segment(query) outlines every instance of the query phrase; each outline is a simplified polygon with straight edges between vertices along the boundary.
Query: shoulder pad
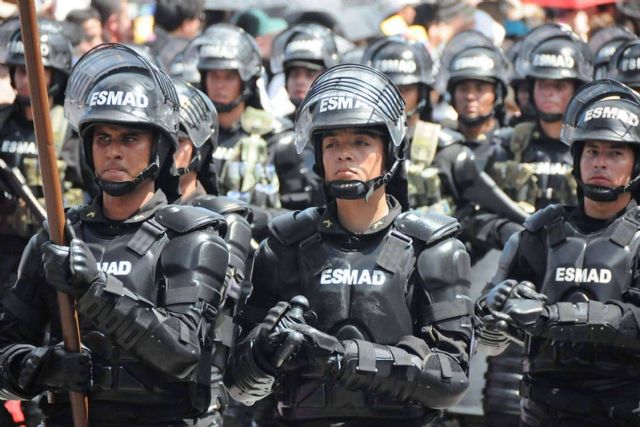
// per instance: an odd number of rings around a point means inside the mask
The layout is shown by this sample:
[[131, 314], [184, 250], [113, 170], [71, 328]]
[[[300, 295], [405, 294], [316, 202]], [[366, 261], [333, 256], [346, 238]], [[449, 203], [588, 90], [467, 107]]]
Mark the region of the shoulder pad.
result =
[[223, 215], [233, 214], [237, 214], [251, 222], [253, 221], [253, 211], [249, 205], [239, 200], [224, 196], [204, 195], [195, 198], [192, 204], [197, 207], [201, 207]]
[[226, 234], [227, 224], [222, 215], [200, 207], [185, 205], [168, 205], [161, 208], [156, 212], [155, 217], [156, 221], [170, 230], [178, 234], [184, 234], [207, 226], [211, 226], [223, 236]]
[[523, 225], [529, 231], [534, 232], [538, 231], [549, 224], [564, 216], [565, 210], [562, 205], [556, 204], [552, 204], [541, 210], [539, 210], [527, 218]]
[[302, 211], [297, 211], [284, 214], [274, 218], [269, 224], [269, 230], [271, 235], [275, 238], [283, 245], [288, 246], [305, 239], [311, 235], [316, 231], [318, 223], [321, 217], [322, 208], [308, 208]]
[[513, 134], [514, 128], [510, 127], [504, 127], [497, 129], [493, 134], [493, 136], [494, 140], [499, 142], [502, 144], [506, 144], [508, 145], [511, 139]]
[[515, 152], [523, 152], [526, 148], [531, 137], [531, 135], [537, 124], [533, 122], [523, 122], [516, 125], [513, 129], [512, 136], [510, 141], [510, 145], [511, 149]]
[[438, 137], [438, 146], [439, 148], [451, 145], [455, 143], [463, 143], [465, 140], [464, 136], [458, 132], [447, 128], [442, 128]]
[[431, 212], [409, 211], [399, 215], [394, 222], [395, 226], [403, 233], [413, 238], [419, 239], [427, 244], [430, 244], [448, 237], [457, 235], [461, 231], [462, 227], [455, 218]]

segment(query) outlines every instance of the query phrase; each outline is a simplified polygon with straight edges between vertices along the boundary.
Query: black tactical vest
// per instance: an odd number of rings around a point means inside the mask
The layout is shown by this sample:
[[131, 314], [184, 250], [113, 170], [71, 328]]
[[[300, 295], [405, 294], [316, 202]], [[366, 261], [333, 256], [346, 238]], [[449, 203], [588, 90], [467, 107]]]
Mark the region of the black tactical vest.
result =
[[[636, 207], [606, 227], [590, 234], [584, 234], [560, 215], [545, 227], [548, 246], [546, 257], [547, 267], [543, 282], [538, 290], [547, 295], [549, 304], [560, 302], [577, 302], [619, 300], [632, 283], [640, 244], [640, 208]], [[620, 366], [625, 366], [628, 372], [640, 373], [640, 361], [624, 351], [586, 344], [559, 343], [553, 344], [541, 338], [529, 339], [528, 352], [531, 372], [539, 372], [561, 370], [565, 372], [580, 372], [613, 371], [620, 375]]]
[[[314, 326], [341, 339], [362, 339], [382, 344], [396, 345], [403, 336], [413, 335], [413, 323], [408, 298], [416, 256], [412, 239], [399, 231], [392, 225], [386, 234], [355, 250], [345, 249], [317, 232], [299, 243], [298, 261], [302, 293], [309, 299], [310, 309], [317, 313], [318, 321]], [[279, 396], [279, 409], [283, 418], [297, 421], [314, 419], [343, 418], [416, 418], [424, 415], [424, 408], [395, 401], [390, 398], [350, 391], [323, 377], [321, 372], [294, 372], [284, 382], [283, 396]]]
[[[172, 405], [177, 413], [185, 413], [184, 408], [189, 407], [190, 391], [190, 381], [179, 382], [147, 365], [111, 341], [109, 337], [96, 329], [90, 321], [80, 318], [81, 342], [91, 350], [94, 387], [91, 393], [92, 401], [114, 401], [156, 406]], [[164, 306], [164, 285], [158, 271], [159, 259], [163, 249], [170, 239], [166, 227], [158, 223], [154, 218], [150, 218], [137, 227], [128, 228], [116, 236], [101, 236], [89, 225], [79, 221], [74, 224], [75, 233], [88, 244], [101, 270], [118, 278], [124, 286], [157, 307]], [[55, 393], [55, 403], [67, 400], [67, 392]], [[52, 330], [52, 342], [60, 342], [59, 338]], [[140, 417], [158, 415], [140, 413]]]

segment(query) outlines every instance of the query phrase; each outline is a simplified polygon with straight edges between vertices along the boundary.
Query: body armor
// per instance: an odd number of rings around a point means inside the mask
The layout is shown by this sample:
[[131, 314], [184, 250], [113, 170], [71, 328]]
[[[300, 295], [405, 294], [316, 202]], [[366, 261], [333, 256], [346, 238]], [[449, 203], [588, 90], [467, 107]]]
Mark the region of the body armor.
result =
[[[640, 226], [635, 218], [638, 214], [638, 208], [630, 210], [625, 216], [619, 218], [603, 229], [587, 234], [583, 233], [561, 216], [551, 219], [545, 226], [548, 242], [546, 272], [539, 290], [548, 296], [547, 305], [561, 302], [582, 303], [592, 301], [606, 302], [612, 300], [622, 300], [625, 292], [633, 283], [637, 255], [640, 244]], [[637, 375], [640, 371], [640, 365], [632, 354], [619, 349], [609, 349], [588, 344], [566, 345], [569, 343], [559, 343], [553, 345], [543, 338], [535, 337], [528, 341], [528, 355], [527, 372], [534, 374], [560, 370], [565, 373], [572, 372], [580, 373], [584, 379], [586, 369], [590, 374], [605, 376], [623, 376], [625, 371]]]
[[504, 192], [530, 213], [554, 203], [575, 204], [577, 184], [571, 174], [573, 160], [569, 148], [558, 140], [554, 140], [544, 136], [542, 132], [534, 123], [526, 122], [516, 126], [502, 153], [496, 156], [496, 161], [488, 172]]
[[[38, 164], [38, 155], [33, 122], [26, 120], [17, 110], [16, 106], [8, 106], [0, 114], [7, 114], [0, 119], [0, 155], [10, 168], [17, 167], [25, 178], [26, 183], [40, 203], [44, 207], [44, 195], [42, 187], [42, 180]], [[1, 215], [0, 226], [0, 234], [27, 238], [32, 235], [41, 227], [41, 223], [24, 201], [16, 195], [10, 195], [11, 201], [7, 200], [6, 211]], [[67, 130], [67, 123], [63, 116], [61, 106], [54, 106], [50, 112], [54, 131], [54, 141], [56, 145], [58, 170], [62, 181], [64, 201], [66, 205], [75, 205], [82, 202], [81, 189], [71, 189], [71, 183], [65, 180], [66, 163], [62, 158], [63, 143]]]
[[[152, 423], [169, 425], [172, 420], [195, 417], [208, 409], [210, 397], [210, 381], [213, 346], [213, 331], [219, 306], [222, 300], [224, 276], [227, 252], [223, 240], [203, 230], [210, 227], [225, 232], [223, 219], [202, 209], [165, 206], [146, 218], [133, 217], [131, 222], [110, 223], [98, 217], [96, 210], [90, 207], [70, 211], [67, 215], [77, 235], [86, 241], [95, 257], [100, 270], [107, 273], [107, 284], [97, 294], [90, 290], [78, 303], [82, 343], [90, 349], [92, 357], [93, 387], [90, 396], [92, 403], [92, 424], [134, 425]], [[4, 322], [20, 321], [32, 334], [41, 334], [40, 329], [50, 315], [51, 327], [49, 342], [52, 346], [61, 341], [62, 334], [57, 317], [54, 288], [46, 285], [36, 249], [30, 245], [26, 251], [17, 285], [5, 301], [5, 309], [10, 315]], [[157, 348], [152, 351], [165, 368], [160, 369], [148, 361], [149, 344], [139, 335], [141, 323], [150, 328], [155, 328], [144, 315], [131, 309], [131, 304], [139, 304], [162, 313], [169, 311], [181, 313], [182, 307], [188, 307], [183, 315], [191, 317], [187, 312], [198, 313], [194, 320], [198, 343], [191, 342], [196, 336], [171, 320], [157, 328], [158, 343], [171, 341], [161, 327], [179, 328], [184, 344], [198, 347], [200, 359], [195, 369], [186, 367], [186, 358], [181, 348]], [[64, 408], [68, 406], [68, 392], [56, 390], [40, 403], [44, 413], [52, 423], [67, 423]], [[119, 315], [131, 321], [128, 343], [109, 325], [120, 324]], [[24, 345], [14, 344], [1, 354], [2, 363], [11, 363], [6, 359], [18, 353]], [[118, 295], [129, 300], [110, 307], [109, 295]], [[26, 391], [4, 388], [2, 396], [21, 396]], [[34, 244], [47, 238], [44, 232], [31, 239]], [[207, 239], [212, 245], [205, 249], [201, 242]], [[199, 280], [188, 279], [191, 274], [198, 274]], [[27, 281], [38, 288], [28, 290]], [[206, 262], [206, 271], [196, 262]], [[196, 248], [198, 254], [193, 254], [189, 248]], [[176, 250], [183, 259], [177, 259]], [[102, 314], [96, 318], [96, 310]]]
[[[271, 237], [263, 245], [254, 265], [254, 273], [265, 274], [260, 283], [255, 282], [254, 293], [240, 312], [241, 321], [250, 323], [264, 316], [260, 307], [268, 306], [273, 298], [285, 299], [294, 295], [305, 295], [314, 314], [313, 326], [343, 342], [351, 340], [391, 350], [398, 363], [402, 363], [403, 341], [428, 342], [432, 352], [438, 353], [437, 345], [416, 331], [430, 329], [436, 334], [453, 332], [465, 334], [464, 314], [469, 309], [464, 299], [467, 283], [464, 269], [447, 276], [444, 265], [453, 262], [461, 269], [468, 261], [467, 255], [459, 251], [461, 244], [450, 238], [458, 226], [456, 220], [438, 215], [409, 212], [398, 215], [400, 207], [396, 206], [395, 214], [372, 225], [369, 233], [358, 237], [347, 234], [336, 222], [334, 215], [319, 209], [310, 209], [276, 218], [271, 225]], [[370, 392], [350, 387], [311, 366], [285, 374], [277, 393], [281, 418], [290, 422], [325, 419], [372, 419], [414, 420], [437, 412], [411, 402], [428, 402], [433, 395], [427, 390], [420, 398], [389, 398], [382, 387]], [[249, 372], [252, 363], [243, 349], [234, 357], [225, 382], [234, 396], [242, 401], [254, 400], [262, 391], [258, 391], [256, 371]], [[398, 372], [388, 372], [381, 367], [382, 382], [390, 384], [421, 382], [414, 377], [406, 378]], [[450, 363], [459, 370], [455, 375], [466, 375], [459, 369], [467, 363], [460, 361], [461, 351]], [[437, 400], [426, 404], [438, 407], [451, 405], [450, 401]], [[278, 273], [273, 277], [264, 267], [278, 265]], [[441, 395], [451, 397], [458, 395], [446, 386]], [[422, 291], [430, 294], [430, 305], [422, 299]], [[267, 243], [272, 245], [277, 254], [270, 255]], [[437, 260], [440, 265], [427, 266], [428, 260]], [[245, 348], [246, 339], [241, 339], [238, 348]], [[244, 325], [243, 330], [251, 330], [250, 325]], [[361, 359], [360, 364], [371, 363]]]

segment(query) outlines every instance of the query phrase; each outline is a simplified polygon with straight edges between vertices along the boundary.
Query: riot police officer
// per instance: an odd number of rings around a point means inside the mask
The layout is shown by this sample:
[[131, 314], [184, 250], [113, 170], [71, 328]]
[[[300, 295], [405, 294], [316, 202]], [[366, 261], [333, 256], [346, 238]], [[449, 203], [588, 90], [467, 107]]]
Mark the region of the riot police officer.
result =
[[233, 342], [233, 323], [232, 318], [245, 281], [245, 272], [251, 247], [251, 227], [253, 213], [249, 206], [240, 201], [226, 197], [217, 195], [217, 181], [211, 157], [217, 145], [218, 125], [216, 109], [208, 96], [190, 84], [181, 80], [172, 79], [180, 101], [179, 145], [173, 159], [180, 179], [181, 198], [180, 203], [205, 208], [224, 216], [227, 226], [225, 238], [229, 252], [229, 263], [225, 280], [225, 293], [214, 332], [215, 350], [212, 358], [211, 381], [211, 405], [198, 422], [198, 426], [209, 427], [222, 422], [221, 413], [227, 406], [229, 401], [226, 391], [222, 385], [222, 374], [226, 365], [229, 350]]
[[635, 90], [640, 92], [640, 39], [634, 39], [623, 44], [618, 47], [609, 62], [609, 77], [621, 82]]
[[[221, 237], [226, 225], [222, 217], [200, 208], [167, 204], [167, 198], [176, 198], [179, 177], [173, 172], [172, 156], [177, 146], [179, 100], [170, 79], [133, 50], [122, 45], [102, 44], [81, 58], [70, 75], [65, 104], [65, 115], [81, 137], [87, 162], [103, 192], [92, 204], [67, 211], [69, 246], [60, 246], [49, 241], [46, 230], [34, 235], [24, 252], [16, 283], [4, 300], [0, 331], [0, 364], [2, 368], [2, 395], [25, 399], [49, 390], [48, 397], [40, 400], [46, 425], [72, 425], [67, 390], [87, 392], [91, 403], [89, 423], [94, 426], [117, 425], [181, 426], [183, 419], [196, 417], [209, 407], [212, 342], [211, 332], [223, 293], [229, 251]], [[67, 353], [61, 345], [61, 329], [57, 315], [56, 290], [72, 295], [76, 299], [84, 350], [80, 353]], [[49, 339], [44, 343], [46, 326], [50, 325]]]
[[434, 211], [451, 215], [461, 215], [460, 208], [467, 206], [482, 206], [515, 221], [523, 221], [527, 215], [505, 195], [482, 169], [482, 160], [477, 161], [473, 151], [464, 145], [464, 136], [440, 125], [427, 121], [430, 115], [430, 93], [434, 84], [433, 64], [430, 56], [422, 44], [397, 37], [385, 37], [367, 47], [363, 56], [363, 63], [370, 65], [386, 74], [399, 88], [406, 103], [405, 108], [408, 119], [407, 173], [409, 184], [409, 200], [411, 207]]
[[[565, 27], [554, 24], [545, 24], [533, 30], [524, 38], [515, 62], [516, 73], [527, 79], [530, 92], [529, 99], [536, 114], [536, 121], [517, 124], [511, 136], [503, 141], [502, 155], [497, 155], [490, 173], [504, 191], [530, 213], [553, 203], [573, 203], [576, 199], [576, 182], [571, 174], [572, 160], [569, 148], [559, 140], [563, 114], [576, 89], [592, 79], [591, 52], [586, 44], [575, 34]], [[516, 346], [512, 346], [499, 356], [488, 360], [487, 382], [484, 391], [484, 408], [491, 425], [512, 425], [517, 422], [519, 411], [518, 382], [521, 377], [520, 350]], [[499, 221], [490, 218], [477, 218], [476, 229], [485, 229], [491, 236], [500, 225]]]
[[[291, 102], [296, 107], [300, 105], [314, 80], [324, 70], [339, 63], [340, 59], [334, 33], [330, 29], [319, 24], [308, 23], [310, 24], [300, 24], [290, 28], [278, 35], [273, 42], [272, 53], [270, 61], [273, 74], [285, 73], [285, 86]], [[295, 111], [288, 118], [293, 122], [295, 118]]]
[[573, 158], [573, 173], [579, 186], [579, 206], [552, 205], [536, 213], [525, 224], [525, 230], [513, 237], [503, 253], [499, 268], [486, 293], [479, 301], [477, 311], [485, 320], [480, 343], [498, 353], [508, 338], [525, 342], [524, 380], [521, 387], [522, 403], [521, 426], [559, 426], [638, 425], [638, 332], [640, 326], [637, 315], [640, 302], [636, 286], [640, 230], [637, 186], [640, 181], [639, 144], [640, 96], [623, 84], [610, 80], [599, 80], [586, 85], [578, 91], [567, 107], [562, 132], [562, 141], [570, 147]]
[[329, 199], [335, 200], [323, 208], [312, 208], [276, 218], [270, 225], [270, 235], [256, 254], [252, 275], [253, 290], [241, 314], [242, 333], [224, 378], [232, 397], [248, 405], [275, 392], [281, 421], [288, 425], [391, 425], [423, 425], [426, 416], [459, 400], [467, 387], [467, 373], [472, 335], [468, 313], [469, 260], [463, 245], [454, 237], [460, 229], [455, 219], [434, 213], [402, 212], [399, 203], [385, 188], [402, 161], [402, 146], [406, 130], [402, 96], [389, 79], [377, 70], [362, 65], [346, 64], [330, 68], [317, 78], [300, 107], [296, 122], [296, 144], [301, 151], [306, 144], [313, 144], [317, 170], [324, 180]]
[[[12, 85], [17, 93], [14, 103], [0, 109], [0, 157], [6, 164], [2, 169], [2, 187], [0, 223], [0, 235], [4, 242], [0, 265], [0, 285], [2, 291], [13, 283], [21, 254], [29, 239], [41, 226], [42, 220], [37, 211], [37, 207], [24, 201], [30, 196], [35, 197], [40, 204], [44, 203], [41, 178], [38, 167], [32, 110], [26, 70], [24, 51], [20, 29], [17, 25], [10, 26], [13, 30], [7, 42], [7, 55], [5, 61], [9, 68]], [[62, 158], [68, 150], [63, 150], [63, 143], [67, 130], [67, 123], [63, 116], [62, 102], [71, 64], [72, 49], [60, 26], [53, 21], [39, 20], [39, 27], [41, 38], [41, 51], [51, 108], [50, 112], [54, 140], [58, 152]], [[79, 203], [80, 190], [70, 191], [70, 183], [64, 179], [65, 161], [60, 161], [59, 166], [62, 174], [66, 203]], [[10, 168], [16, 168], [24, 178], [24, 185], [19, 192], [8, 183]]]
[[[453, 106], [458, 115], [457, 130], [465, 136], [464, 144], [473, 151], [479, 169], [491, 173], [493, 165], [501, 151], [501, 140], [511, 138], [512, 128], [500, 128], [504, 118], [504, 102], [511, 72], [509, 61], [499, 48], [495, 47], [492, 41], [479, 32], [470, 30], [458, 34], [446, 45], [441, 57], [442, 67], [438, 75], [437, 86], [448, 92]], [[521, 229], [519, 218], [507, 218], [492, 212], [492, 207], [469, 203], [460, 209], [456, 215], [463, 224], [464, 239], [472, 249], [472, 260], [480, 259], [489, 249], [496, 248], [501, 249], [510, 235]], [[492, 227], [485, 226], [488, 222], [492, 223]]]
[[500, 49], [495, 46], [492, 41], [478, 31], [470, 30], [459, 33], [447, 43], [441, 57], [442, 66], [439, 71], [437, 85], [442, 91], [446, 90], [458, 115], [457, 130], [464, 135], [466, 145], [472, 148], [482, 166], [486, 163], [493, 152], [491, 144], [493, 133], [499, 129], [504, 119], [504, 101], [511, 72], [509, 61]]
[[[319, 24], [309, 23], [294, 26], [278, 35], [273, 41], [272, 54], [270, 61], [273, 74], [283, 73], [285, 87], [290, 101], [296, 108], [302, 101], [315, 78], [324, 70], [339, 63], [340, 58], [335, 35], [330, 29]], [[274, 161], [277, 170], [288, 170], [286, 179], [281, 179], [280, 183], [285, 193], [291, 193], [284, 198], [291, 201], [285, 203], [285, 207], [293, 209], [300, 209], [324, 203], [321, 180], [313, 171], [314, 156], [312, 151], [308, 148], [300, 154], [296, 152], [294, 144], [280, 144], [274, 146]], [[292, 122], [295, 118], [295, 110], [286, 118]], [[291, 200], [294, 195], [301, 200], [295, 201]], [[295, 170], [299, 171], [297, 178]], [[302, 156], [303, 163], [299, 162]], [[279, 176], [284, 175], [279, 172]]]
[[283, 162], [274, 165], [274, 155], [280, 145], [289, 146], [292, 151], [292, 123], [274, 117], [263, 104], [266, 102], [262, 80], [263, 70], [259, 49], [254, 39], [240, 28], [227, 24], [217, 24], [208, 28], [195, 44], [198, 49], [199, 57], [197, 67], [201, 75], [201, 86], [214, 103], [218, 112], [220, 131], [218, 141], [219, 145], [214, 154], [216, 169], [219, 179], [221, 194], [240, 199], [247, 203], [264, 208], [296, 208], [308, 206], [310, 196], [314, 194], [313, 182], [300, 183], [300, 176], [310, 176], [304, 165], [303, 159], [299, 156], [293, 157], [293, 163]]
[[576, 89], [592, 79], [592, 55], [588, 47], [577, 35], [561, 25], [545, 24], [532, 31], [525, 37], [515, 63], [516, 73], [529, 79], [530, 98], [537, 115], [537, 121], [521, 123], [515, 127], [512, 135], [504, 141], [504, 160], [497, 160], [491, 173], [494, 179], [507, 194], [531, 212], [552, 203], [575, 202], [575, 183], [571, 177], [571, 157], [566, 146], [559, 141], [563, 112]]

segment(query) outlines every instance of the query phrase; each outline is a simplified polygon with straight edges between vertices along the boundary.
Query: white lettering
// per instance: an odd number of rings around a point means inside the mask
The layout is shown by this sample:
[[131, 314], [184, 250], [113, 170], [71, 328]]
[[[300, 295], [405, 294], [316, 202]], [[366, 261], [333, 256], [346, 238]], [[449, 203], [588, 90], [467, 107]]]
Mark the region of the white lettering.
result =
[[214, 58], [235, 59], [239, 58], [239, 47], [236, 45], [231, 45], [220, 43], [214, 44], [207, 44], [203, 46], [200, 51], [200, 56], [205, 58], [208, 57]]
[[90, 95], [89, 106], [102, 105], [130, 106], [138, 108], [146, 108], [149, 103], [148, 97], [143, 94], [137, 94], [133, 92], [125, 91], [101, 91], [97, 92], [94, 92]]
[[533, 59], [533, 65], [541, 67], [566, 68], [570, 69], [574, 67], [575, 63], [574, 58], [568, 55], [564, 55], [560, 54], [559, 55], [551, 54], [536, 54]]
[[465, 69], [472, 68], [487, 70], [493, 69], [495, 65], [493, 59], [487, 56], [481, 55], [476, 56], [468, 57], [463, 57], [455, 60], [452, 65], [452, 70], [461, 70]]
[[111, 262], [106, 262], [98, 263], [99, 270], [108, 274], [116, 276], [122, 276], [127, 275], [131, 272], [132, 268], [132, 263], [128, 261], [115, 261]]
[[555, 282], [578, 283], [591, 283], [606, 284], [611, 282], [612, 274], [609, 269], [585, 268], [561, 267], [557, 267], [555, 274]]
[[351, 109], [357, 109], [363, 107], [365, 104], [361, 101], [352, 97], [346, 96], [331, 96], [333, 97], [324, 98], [320, 100], [320, 107], [319, 112], [324, 112], [329, 111]]
[[589, 110], [585, 113], [584, 122], [599, 118], [608, 119], [616, 119], [630, 126], [638, 126], [640, 123], [640, 118], [635, 114], [625, 109], [611, 106], [606, 106], [604, 107], [596, 107]]
[[322, 271], [320, 277], [320, 285], [367, 285], [380, 286], [385, 283], [386, 277], [383, 271], [379, 270], [369, 271], [371, 270], [343, 269], [328, 269]]
[[323, 45], [322, 40], [316, 39], [304, 39], [302, 40], [295, 40], [288, 43], [285, 49], [285, 54], [290, 54], [293, 52], [303, 51], [306, 52], [311, 52], [315, 54], [322, 51]]
[[2, 141], [1, 150], [4, 153], [18, 154], [22, 155], [24, 154], [37, 155], [37, 146], [35, 141], [23, 141], [6, 140]]
[[373, 67], [384, 73], [413, 73], [417, 70], [417, 65], [415, 61], [411, 59], [385, 59], [379, 60], [373, 62]]

